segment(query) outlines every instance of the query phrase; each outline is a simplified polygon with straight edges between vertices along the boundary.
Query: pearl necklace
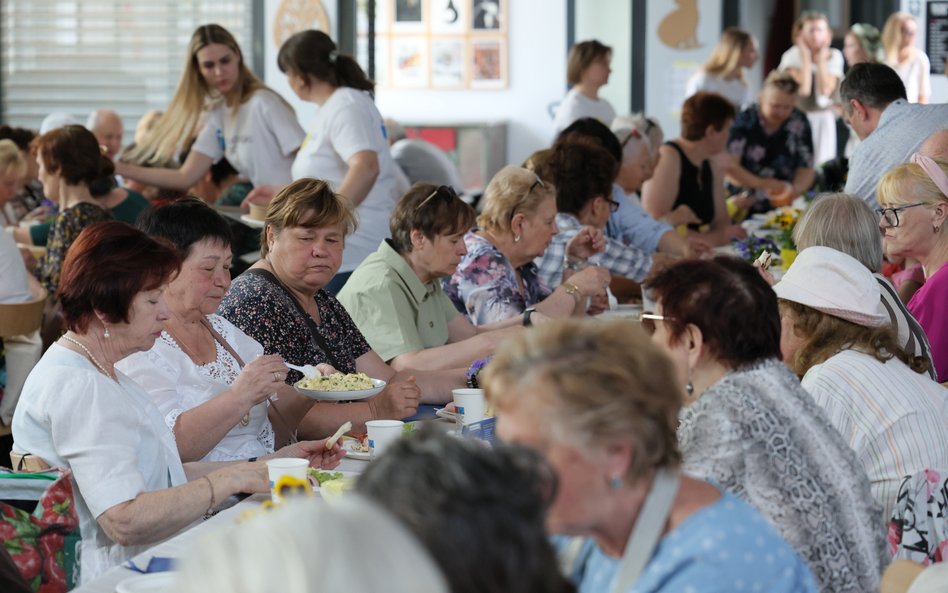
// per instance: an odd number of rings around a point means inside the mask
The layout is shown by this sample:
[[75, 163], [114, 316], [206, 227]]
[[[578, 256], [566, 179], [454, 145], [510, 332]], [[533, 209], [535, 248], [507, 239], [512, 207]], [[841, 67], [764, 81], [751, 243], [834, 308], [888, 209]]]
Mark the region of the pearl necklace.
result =
[[84, 351], [91, 361], [100, 371], [111, 379], [115, 380], [115, 377], [111, 374], [105, 368], [85, 345], [65, 334], [61, 338], [74, 344], [79, 347]]

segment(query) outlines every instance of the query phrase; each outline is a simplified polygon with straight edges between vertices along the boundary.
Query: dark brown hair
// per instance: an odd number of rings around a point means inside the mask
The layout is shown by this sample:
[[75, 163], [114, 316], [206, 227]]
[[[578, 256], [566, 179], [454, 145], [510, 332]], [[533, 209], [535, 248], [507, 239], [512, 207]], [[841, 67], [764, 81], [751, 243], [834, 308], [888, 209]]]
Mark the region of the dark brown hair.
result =
[[326, 82], [336, 87], [350, 87], [374, 94], [374, 85], [353, 57], [339, 53], [336, 45], [328, 35], [320, 31], [306, 30], [295, 34], [285, 41], [279, 51], [277, 61], [281, 72], [301, 75], [308, 81], [313, 78]]
[[687, 140], [698, 141], [705, 137], [708, 127], [712, 127], [719, 132], [729, 120], [733, 120], [736, 113], [733, 104], [722, 96], [716, 93], [700, 91], [687, 99], [682, 106], [681, 117], [681, 136]]
[[557, 143], [547, 164], [546, 174], [551, 177], [556, 190], [557, 211], [577, 215], [587, 203], [598, 197], [611, 200], [612, 192], [612, 185], [618, 170], [618, 164], [612, 154], [601, 146], [594, 140], [580, 137], [572, 138]]
[[101, 150], [98, 141], [92, 133], [81, 125], [67, 125], [50, 131], [34, 140], [31, 144], [32, 153], [40, 157], [46, 170], [51, 173], [58, 173], [69, 185], [90, 184], [100, 178], [114, 173], [114, 164]]
[[654, 299], [662, 304], [663, 322], [674, 343], [681, 337], [690, 323], [700, 330], [711, 355], [732, 367], [736, 367], [771, 358], [780, 358], [780, 320], [775, 293], [754, 267], [744, 261], [728, 256], [719, 256], [709, 260], [685, 260], [660, 272], [645, 284]]
[[419, 230], [427, 239], [432, 240], [438, 235], [451, 235], [465, 231], [474, 225], [476, 216], [472, 207], [458, 197], [455, 191], [451, 187], [419, 182], [413, 185], [397, 203], [390, 217], [391, 242], [396, 251], [401, 254], [412, 252], [411, 230]]
[[180, 260], [176, 248], [167, 242], [154, 239], [128, 224], [117, 221], [92, 223], [83, 230], [69, 248], [64, 261], [58, 288], [65, 328], [78, 333], [84, 333], [92, 319], [98, 312], [110, 323], [129, 322], [129, 311], [133, 300], [138, 293], [156, 288], [167, 282], [180, 268]]

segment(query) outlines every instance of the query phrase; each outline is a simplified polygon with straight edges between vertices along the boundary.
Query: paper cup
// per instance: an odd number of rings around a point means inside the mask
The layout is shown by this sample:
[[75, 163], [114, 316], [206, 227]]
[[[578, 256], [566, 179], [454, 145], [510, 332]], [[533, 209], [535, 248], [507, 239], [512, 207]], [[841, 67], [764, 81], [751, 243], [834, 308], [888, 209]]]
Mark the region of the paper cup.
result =
[[457, 413], [458, 421], [462, 424], [468, 424], [482, 420], [485, 412], [485, 398], [483, 389], [464, 388], [452, 390], [455, 405], [457, 409]]
[[268, 204], [249, 203], [249, 217], [252, 219], [262, 221], [266, 219], [266, 213], [268, 208]]
[[366, 422], [370, 452], [370, 456], [374, 457], [380, 454], [392, 443], [396, 441], [401, 437], [404, 426], [404, 422], [399, 420], [372, 420]]
[[281, 478], [286, 477], [301, 483], [309, 484], [308, 477], [309, 460], [300, 458], [279, 458], [266, 461], [271, 492], [271, 499], [275, 502], [281, 502], [285, 499], [277, 492], [276, 487]]

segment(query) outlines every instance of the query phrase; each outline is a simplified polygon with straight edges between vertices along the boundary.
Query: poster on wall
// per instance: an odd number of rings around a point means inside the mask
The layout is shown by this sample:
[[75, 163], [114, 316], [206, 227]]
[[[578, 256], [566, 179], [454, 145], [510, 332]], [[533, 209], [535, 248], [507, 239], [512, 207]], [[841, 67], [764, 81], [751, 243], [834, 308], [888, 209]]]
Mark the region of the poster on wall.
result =
[[427, 38], [420, 36], [406, 37], [392, 38], [391, 50], [392, 62], [392, 85], [400, 87], [423, 87], [428, 85], [427, 74]]
[[682, 0], [674, 4], [663, 0], [647, 0], [646, 15], [646, 80], [650, 82], [645, 87], [645, 113], [659, 120], [667, 138], [673, 138], [679, 135], [681, 106], [686, 98], [685, 87], [689, 78], [710, 55], [717, 43], [722, 29], [722, 0]]
[[501, 30], [505, 24], [505, 18], [501, 11], [501, 2], [505, 2], [508, 0], [472, 0], [472, 30], [477, 31], [489, 31], [496, 32]]
[[459, 39], [431, 39], [431, 86], [437, 88], [459, 88], [464, 86], [464, 43]]
[[506, 62], [505, 55], [505, 44], [503, 40], [497, 39], [479, 39], [471, 42], [471, 62], [472, 70], [471, 88], [481, 89], [490, 88], [500, 88], [504, 86], [506, 77], [504, 71]]
[[432, 34], [462, 34], [466, 31], [468, 15], [467, 6], [463, 0], [431, 0], [430, 17], [430, 29]]
[[925, 51], [931, 62], [930, 74], [945, 74], [948, 66], [948, 1], [931, 1], [927, 3], [925, 35]]

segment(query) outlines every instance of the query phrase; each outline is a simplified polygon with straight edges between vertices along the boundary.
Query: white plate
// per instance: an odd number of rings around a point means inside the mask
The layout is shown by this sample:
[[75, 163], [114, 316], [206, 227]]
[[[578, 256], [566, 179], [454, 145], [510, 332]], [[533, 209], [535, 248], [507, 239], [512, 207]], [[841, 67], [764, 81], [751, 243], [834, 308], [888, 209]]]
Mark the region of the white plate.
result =
[[[318, 470], [328, 473], [333, 474], [337, 472], [343, 474], [341, 478], [347, 478], [351, 479], [356, 478], [359, 474], [358, 472], [348, 471], [344, 471], [336, 469], [334, 470]], [[314, 484], [312, 487], [314, 492], [320, 492], [320, 485]], [[312, 483], [313, 482], [317, 481], [313, 478], [311, 478]]]
[[457, 422], [457, 414], [444, 408], [440, 408], [435, 410], [435, 416], [441, 419], [453, 422]]
[[369, 460], [371, 457], [371, 451], [364, 451], [360, 450], [358, 441], [352, 437], [343, 437], [343, 447], [346, 452], [346, 458], [350, 459], [365, 460]]
[[157, 573], [143, 574], [131, 577], [122, 581], [116, 585], [116, 593], [171, 593], [175, 578], [174, 572], [161, 572]]
[[335, 401], [343, 401], [364, 399], [373, 396], [377, 394], [385, 388], [387, 382], [377, 379], [371, 379], [374, 387], [369, 389], [349, 391], [319, 391], [303, 389], [295, 384], [294, 386], [298, 392], [310, 398], [318, 400]]
[[249, 226], [255, 228], [262, 228], [265, 226], [265, 222], [260, 220], [255, 219], [250, 217], [249, 214], [243, 214], [240, 216], [240, 220]]

